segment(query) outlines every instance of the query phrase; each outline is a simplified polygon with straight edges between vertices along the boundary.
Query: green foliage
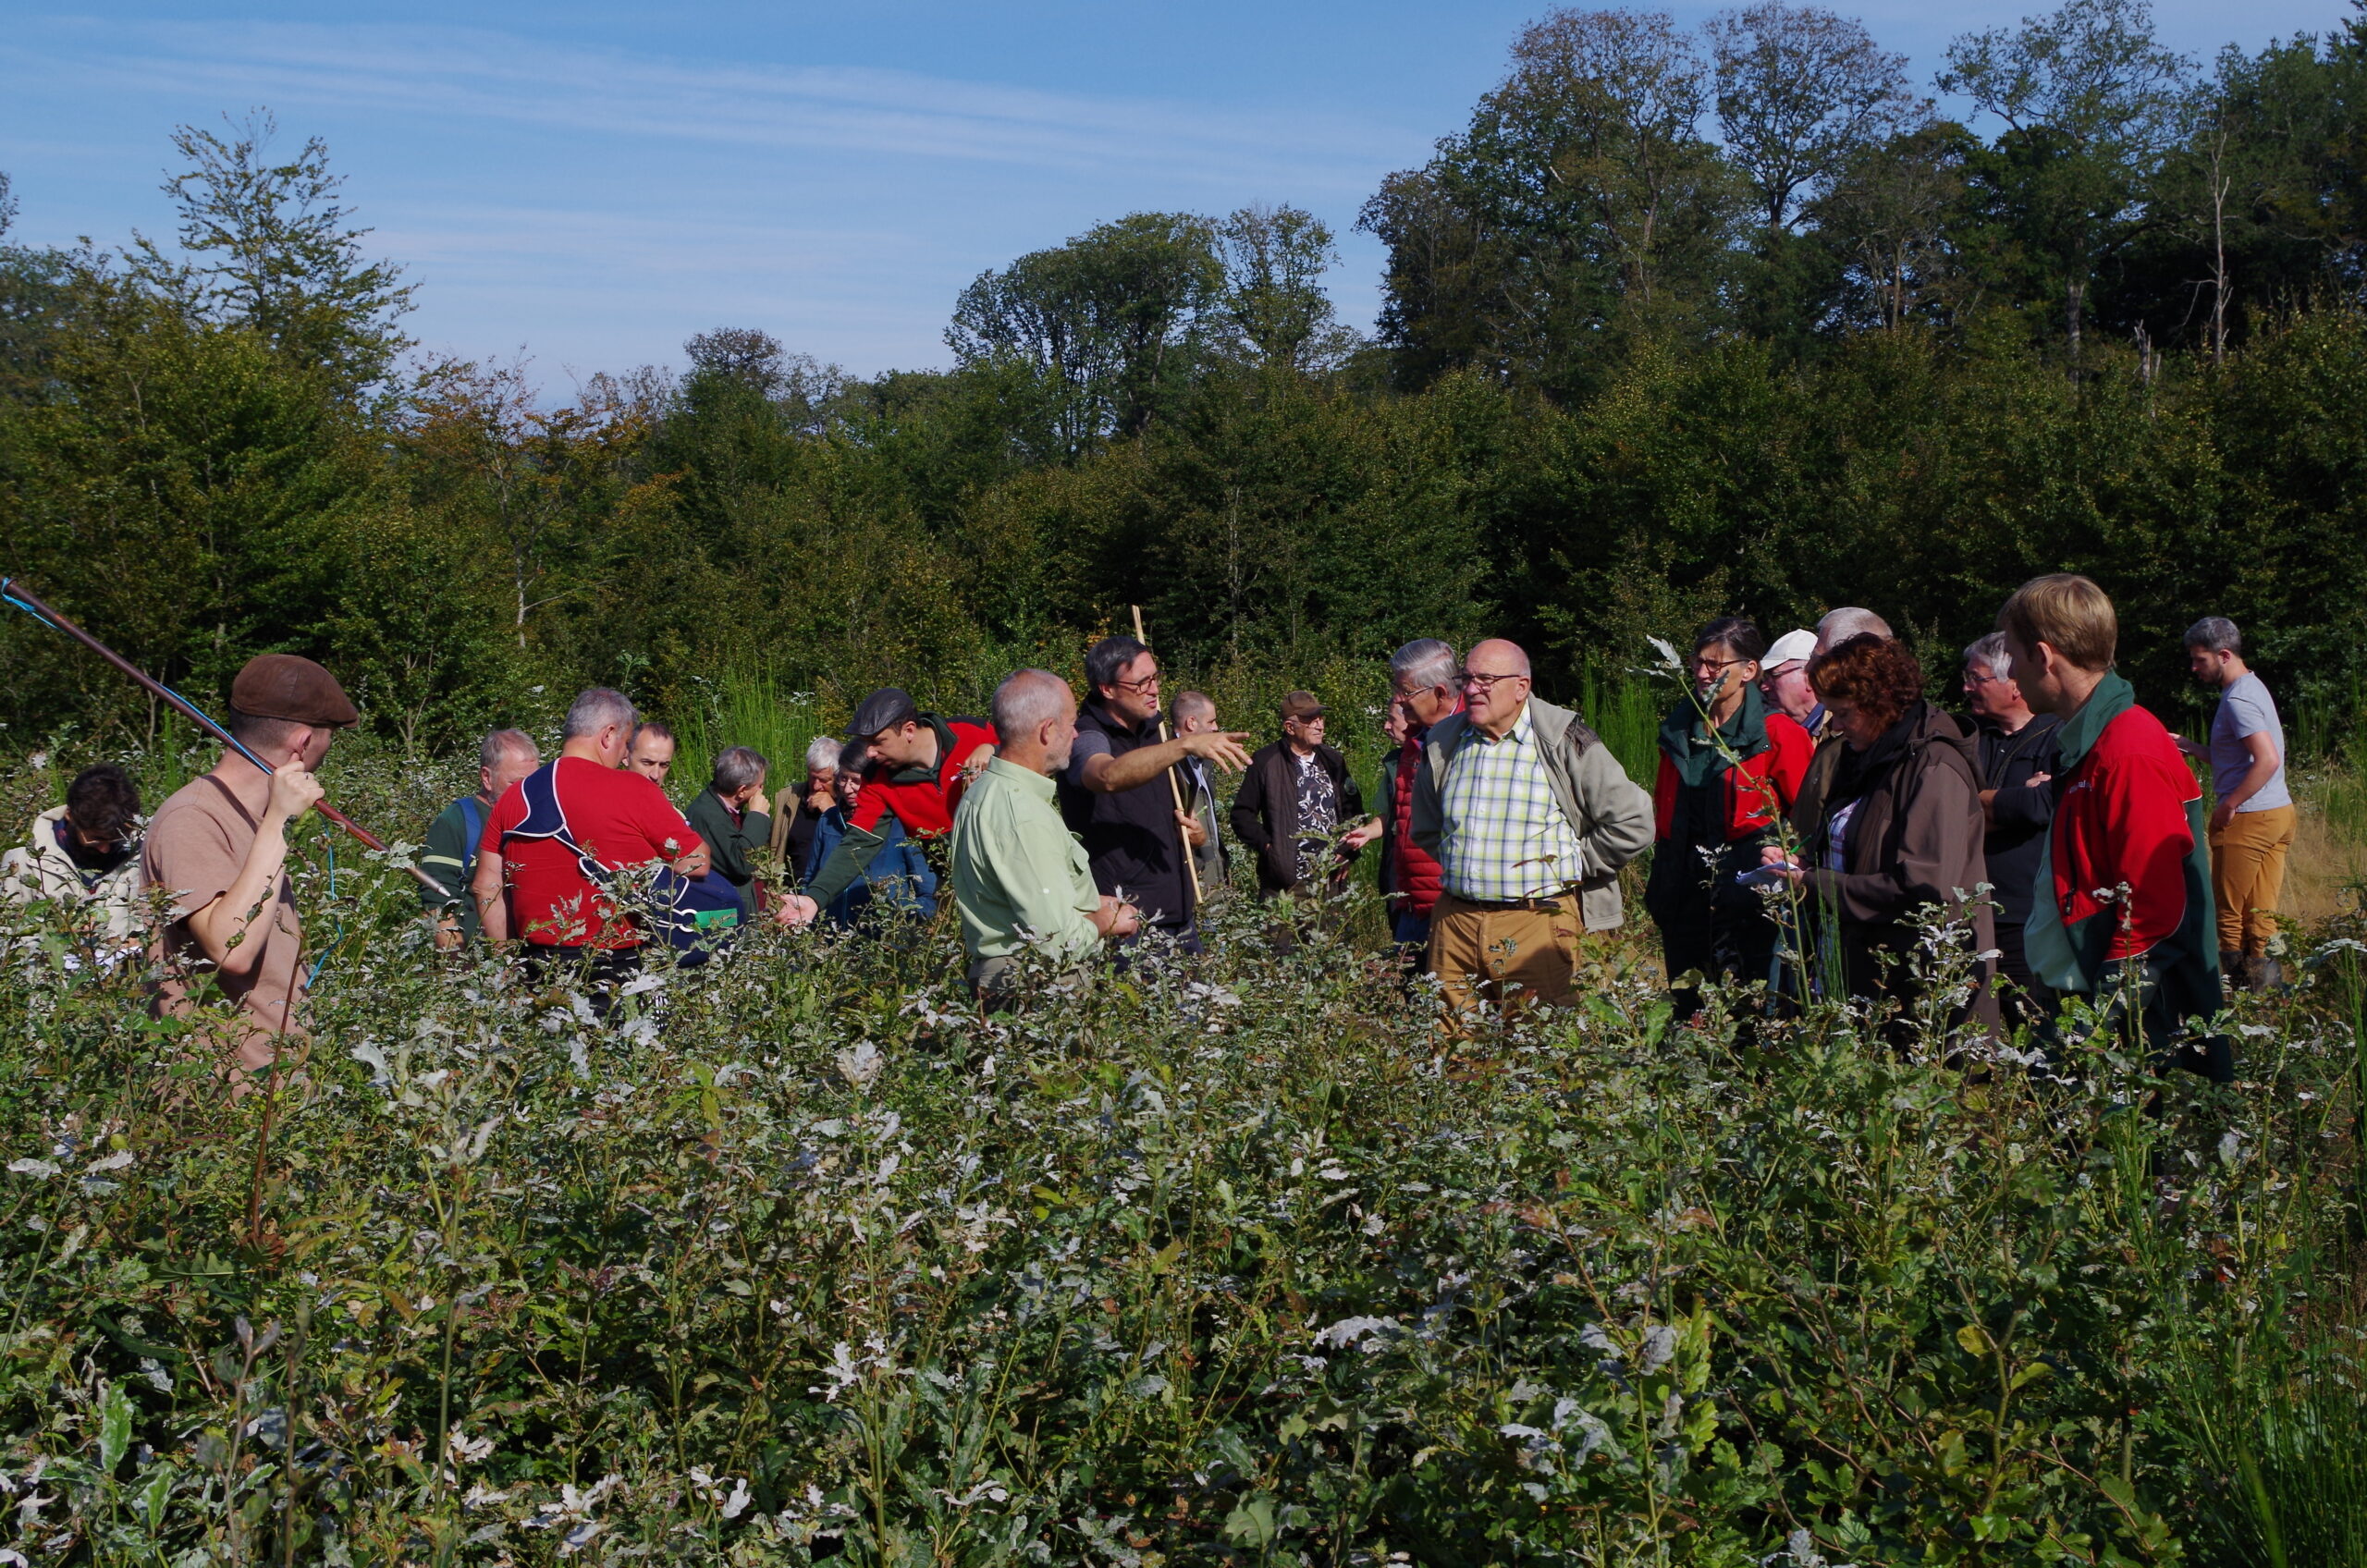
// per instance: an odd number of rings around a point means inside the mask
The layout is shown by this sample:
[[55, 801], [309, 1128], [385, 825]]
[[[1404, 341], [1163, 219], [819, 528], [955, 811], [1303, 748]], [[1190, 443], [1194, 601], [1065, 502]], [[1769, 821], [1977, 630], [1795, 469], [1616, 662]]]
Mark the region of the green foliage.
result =
[[[1222, 906], [1214, 958], [1189, 974], [1155, 965], [1082, 989], [1045, 978], [1025, 1011], [982, 1021], [959, 998], [949, 927], [854, 944], [764, 933], [715, 971], [668, 973], [606, 1026], [569, 989], [429, 950], [405, 879], [345, 854], [333, 882], [308, 827], [299, 896], [325, 949], [311, 1043], [272, 1101], [225, 1095], [201, 1036], [181, 1022], [141, 1023], [142, 963], [91, 964], [86, 936], [42, 907], [8, 915], [0, 990], [0, 1405], [1, 1546], [40, 1562], [2208, 1562], [2263, 1560], [2271, 1524], [2289, 1562], [2354, 1562], [2362, 1541], [2354, 1306], [2356, 1037], [2325, 983], [2238, 1005], [2244, 1082], [2161, 1081], [2086, 1018], [2055, 1059], [1955, 1057], [1934, 1037], [1900, 1060], [1846, 1010], [1741, 1032], [1722, 997], [1686, 1030], [1614, 943], [1583, 1008], [1441, 1051], [1429, 1004], [1388, 965], [1324, 936], [1274, 957], [1246, 897]], [[368, 819], [422, 819], [460, 782], [366, 746], [331, 755], [333, 791]], [[10, 774], [7, 808], [48, 787]]]
[[309, 138], [291, 161], [273, 165], [265, 155], [277, 128], [269, 111], [255, 111], [226, 139], [216, 132], [182, 126], [173, 133], [174, 149], [190, 166], [163, 186], [177, 209], [185, 260], [170, 257], [143, 237], [128, 254], [135, 277], [199, 318], [239, 326], [258, 335], [293, 363], [326, 377], [344, 395], [357, 395], [379, 382], [411, 344], [392, 324], [410, 309], [414, 287], [399, 283], [399, 267], [363, 260], [360, 242], [368, 231], [350, 227], [351, 212], [337, 203], [343, 178], [329, 174], [326, 143]]
[[[2077, 0], [2017, 27], [1957, 41], [1948, 70], [1987, 111], [1977, 128], [1941, 123], [1865, 29], [1818, 9], [1763, 5], [1718, 18], [1697, 41], [1659, 13], [1551, 11], [1519, 34], [1502, 80], [1423, 166], [1388, 177], [1365, 215], [1390, 250], [1379, 343], [1342, 328], [1320, 289], [1332, 236], [1296, 208], [1129, 214], [983, 274], [954, 306], [954, 369], [852, 377], [745, 327], [700, 333], [681, 378], [647, 368], [553, 398], [522, 365], [444, 364], [386, 377], [407, 288], [373, 262], [316, 141], [273, 163], [267, 124], [178, 135], [182, 251], [141, 241], [127, 269], [92, 254], [0, 248], [0, 564], [201, 701], [263, 648], [308, 652], [349, 679], [374, 728], [416, 753], [462, 749], [476, 728], [536, 709], [521, 691], [619, 682], [668, 718], [705, 713], [734, 680], [811, 694], [816, 723], [892, 680], [940, 709], [971, 711], [1016, 662], [1063, 668], [1140, 604], [1162, 655], [1198, 680], [1237, 685], [1247, 709], [1418, 635], [1513, 635], [1540, 655], [1547, 691], [1575, 692], [1605, 654], [1740, 610], [1774, 633], [1843, 602], [1871, 605], [1907, 631], [1938, 681], [2017, 583], [2046, 570], [2091, 571], [2120, 606], [2124, 665], [2157, 708], [2187, 701], [2177, 633], [2202, 612], [2232, 615], [2313, 745], [2337, 746], [2367, 670], [2343, 611], [2367, 596], [2367, 337], [2357, 288], [2363, 53], [2356, 31], [2223, 54], [2206, 84], [2161, 47], [2138, 0]], [[0, 724], [156, 737], [158, 717], [104, 671], [30, 624], [0, 626], [0, 650], [30, 677], [0, 691]]]

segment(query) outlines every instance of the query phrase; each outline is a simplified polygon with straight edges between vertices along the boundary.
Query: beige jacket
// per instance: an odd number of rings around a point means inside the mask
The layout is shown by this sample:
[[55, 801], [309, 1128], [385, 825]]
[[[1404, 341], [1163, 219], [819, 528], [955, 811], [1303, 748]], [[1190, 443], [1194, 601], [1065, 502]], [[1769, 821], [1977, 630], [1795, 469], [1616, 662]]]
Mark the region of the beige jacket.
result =
[[0, 854], [0, 896], [18, 904], [43, 900], [62, 902], [80, 900], [98, 904], [110, 938], [130, 939], [145, 924], [145, 888], [141, 878], [140, 855], [134, 853], [114, 871], [90, 883], [60, 844], [56, 834], [67, 815], [62, 804], [36, 816], [27, 842]]
[[[1527, 706], [1557, 802], [1579, 838], [1587, 871], [1579, 885], [1582, 918], [1588, 930], [1616, 930], [1625, 921], [1617, 872], [1653, 842], [1654, 816], [1650, 794], [1629, 778], [1607, 745], [1574, 713], [1531, 696]], [[1440, 787], [1447, 764], [1467, 726], [1466, 716], [1457, 713], [1432, 724], [1422, 744], [1423, 766], [1412, 791], [1410, 834], [1417, 846], [1436, 854], [1442, 833]]]

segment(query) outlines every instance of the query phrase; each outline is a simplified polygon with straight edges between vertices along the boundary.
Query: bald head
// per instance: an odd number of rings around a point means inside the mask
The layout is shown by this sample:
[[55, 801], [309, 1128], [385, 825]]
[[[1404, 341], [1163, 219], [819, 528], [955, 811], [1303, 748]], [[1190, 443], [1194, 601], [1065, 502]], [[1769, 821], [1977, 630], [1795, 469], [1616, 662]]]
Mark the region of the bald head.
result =
[[1818, 623], [1815, 652], [1820, 657], [1840, 643], [1858, 635], [1872, 635], [1887, 641], [1895, 635], [1887, 621], [1870, 610], [1857, 606], [1842, 606], [1828, 612]]
[[1516, 644], [1505, 639], [1487, 639], [1475, 645], [1466, 660], [1466, 668], [1488, 674], [1508, 672], [1527, 678], [1532, 673], [1528, 655]]
[[1523, 649], [1505, 639], [1490, 639], [1474, 645], [1465, 661], [1466, 717], [1472, 726], [1490, 738], [1499, 738], [1514, 730], [1525, 710], [1530, 692], [1530, 661]]
[[1012, 764], [1049, 776], [1067, 766], [1075, 735], [1076, 701], [1067, 682], [1049, 670], [1024, 668], [1005, 679], [993, 694], [991, 715], [998, 737], [997, 756]]

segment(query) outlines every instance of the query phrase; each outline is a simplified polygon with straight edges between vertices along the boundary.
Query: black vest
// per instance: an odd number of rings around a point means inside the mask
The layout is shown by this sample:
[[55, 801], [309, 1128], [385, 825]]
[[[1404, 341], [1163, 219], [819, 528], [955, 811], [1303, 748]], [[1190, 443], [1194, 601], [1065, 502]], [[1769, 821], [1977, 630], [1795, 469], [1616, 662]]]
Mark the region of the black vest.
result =
[[[1058, 791], [1064, 822], [1083, 841], [1098, 888], [1106, 895], [1124, 891], [1142, 911], [1147, 923], [1174, 933], [1189, 928], [1194, 913], [1189, 879], [1184, 866], [1170, 768], [1137, 788], [1112, 794], [1091, 791], [1062, 778]], [[1095, 698], [1083, 704], [1076, 718], [1079, 733], [1105, 736], [1112, 757], [1122, 757], [1138, 747], [1159, 744], [1156, 717], [1129, 732]]]

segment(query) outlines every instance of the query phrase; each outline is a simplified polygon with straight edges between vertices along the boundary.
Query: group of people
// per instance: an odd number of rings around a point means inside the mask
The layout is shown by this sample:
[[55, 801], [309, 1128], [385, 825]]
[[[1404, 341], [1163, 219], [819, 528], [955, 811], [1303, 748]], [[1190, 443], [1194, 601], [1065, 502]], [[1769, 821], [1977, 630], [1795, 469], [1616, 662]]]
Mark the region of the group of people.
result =
[[[1653, 864], [1646, 895], [1681, 1013], [1692, 1013], [1702, 977], [1766, 984], [1770, 1006], [1824, 983], [1899, 1003], [1895, 1029], [1911, 1029], [1917, 1012], [1944, 1007], [1950, 1023], [2050, 1024], [2065, 995], [2127, 1000], [2142, 1011], [2149, 1038], [2195, 1070], [2226, 1075], [2226, 1043], [2198, 1026], [2219, 1010], [2225, 982], [2262, 990], [2279, 981], [2275, 912], [2296, 822], [2276, 704], [2244, 660], [2239, 629], [2221, 616], [2198, 620], [2184, 636], [2190, 671], [2221, 695], [2207, 740], [2173, 735], [2115, 671], [2118, 622], [2107, 595], [2089, 578], [2059, 573], [2027, 582], [2004, 606], [1996, 631], [1962, 650], [1962, 718], [1928, 699], [1925, 668], [1877, 615], [1850, 606], [1768, 643], [1748, 620], [1718, 619], [1699, 630], [1690, 656], [1694, 691], [1661, 726]], [[1951, 971], [1924, 938], [1932, 910], [1960, 940], [1962, 982], [1942, 993]], [[2188, 756], [2208, 764], [2215, 800], [2207, 815]]]
[[[2209, 617], [2186, 635], [2191, 668], [2222, 694], [2206, 741], [2172, 736], [2116, 674], [2114, 608], [2091, 580], [2062, 573], [2027, 582], [1961, 659], [1968, 718], [1929, 701], [1924, 666], [1872, 611], [1846, 607], [1768, 643], [1748, 619], [1713, 619], [1693, 640], [1690, 690], [1660, 727], [1657, 777], [1648, 793], [1578, 715], [1535, 695], [1529, 656], [1511, 641], [1407, 643], [1390, 660], [1389, 748], [1370, 810], [1313, 693], [1294, 691], [1279, 704], [1280, 740], [1253, 753], [1200, 692], [1164, 701], [1159, 659], [1136, 638], [1109, 636], [1087, 653], [1083, 699], [1058, 674], [1030, 668], [1001, 681], [986, 720], [933, 716], [893, 688], [859, 704], [846, 739], [816, 739], [777, 809], [759, 753], [729, 746], [686, 810], [667, 795], [677, 740], [614, 690], [586, 690], [569, 707], [555, 759], [514, 728], [484, 738], [475, 789], [435, 817], [417, 861], [434, 943], [514, 945], [535, 975], [578, 973], [606, 999], [619, 993], [650, 946], [670, 940], [693, 962], [742, 923], [877, 925], [932, 917], [950, 891], [975, 996], [988, 1008], [1014, 1004], [1029, 967], [1202, 951], [1202, 907], [1228, 881], [1231, 842], [1251, 856], [1276, 943], [1288, 947], [1328, 919], [1355, 856], [1376, 843], [1394, 948], [1435, 977], [1453, 1015], [1573, 998], [1594, 935], [1624, 925], [1620, 872], [1651, 848], [1645, 894], [1680, 1014], [1693, 1016], [1708, 980], [1739, 984], [1767, 1011], [1834, 988], [1993, 1029], [2007, 1015], [2043, 1028], [2061, 996], [2134, 997], [2154, 1038], [2201, 1070], [2224, 1075], [2227, 1051], [2194, 1023], [2217, 1011], [2222, 979], [2274, 984], [2274, 910], [2294, 822], [2276, 709], [2228, 620]], [[231, 687], [230, 745], [215, 767], [167, 799], [141, 837], [137, 792], [118, 767], [88, 768], [0, 869], [15, 896], [102, 900], [113, 941], [135, 941], [153, 904], [163, 1010], [183, 1011], [204, 985], [237, 1005], [236, 1061], [260, 1070], [300, 1025], [303, 937], [288, 874], [286, 828], [321, 799], [316, 773], [337, 733], [360, 717], [333, 676], [312, 660], [275, 654], [251, 661]], [[1925, 933], [1932, 910], [1961, 952], [1952, 972], [1935, 963]], [[2209, 762], [2216, 801], [2207, 819], [2187, 754]]]

